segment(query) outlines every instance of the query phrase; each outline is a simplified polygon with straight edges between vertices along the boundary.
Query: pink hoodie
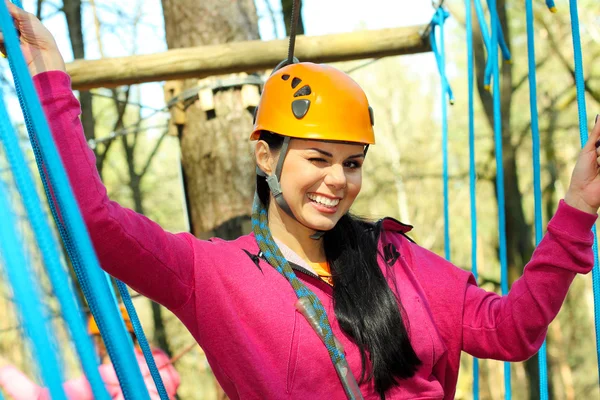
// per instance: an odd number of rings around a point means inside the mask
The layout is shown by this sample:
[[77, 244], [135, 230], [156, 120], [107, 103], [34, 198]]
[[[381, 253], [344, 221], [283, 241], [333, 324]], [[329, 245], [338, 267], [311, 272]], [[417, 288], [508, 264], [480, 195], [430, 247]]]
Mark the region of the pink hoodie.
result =
[[[87, 146], [78, 117], [80, 110], [66, 74], [54, 71], [36, 76], [35, 81], [59, 150], [103, 268], [141, 293], [167, 307], [177, 315], [204, 349], [216, 377], [231, 399], [275, 399], [292, 398], [334, 400], [346, 397], [323, 344], [294, 306], [296, 297], [289, 283], [266, 262], [256, 257], [259, 249], [252, 233], [229, 242], [219, 239], [199, 240], [189, 233], [170, 234], [147, 218], [110, 201], [96, 171], [93, 153]], [[517, 361], [531, 357], [542, 344], [548, 325], [557, 314], [576, 274], [590, 272], [593, 263], [591, 227], [597, 218], [561, 203], [544, 239], [535, 252], [521, 279], [514, 283], [509, 295], [503, 297], [478, 288], [471, 274], [454, 266], [442, 258], [407, 240], [403, 234], [411, 228], [389, 219], [384, 220], [379, 246], [380, 254], [396, 255], [379, 261], [389, 279], [394, 274], [409, 326], [410, 340], [423, 365], [415, 375], [387, 393], [387, 399], [452, 399], [455, 393], [461, 351], [483, 358]], [[343, 344], [349, 364], [355, 375], [359, 377], [361, 365], [358, 349], [341, 330], [334, 316], [331, 287], [310, 273], [310, 267], [287, 249], [285, 255], [300, 266], [299, 277], [321, 300], [328, 313], [334, 333]], [[370, 383], [362, 383], [361, 390], [366, 400], [379, 399]]]
[[[44, 388], [36, 384], [14, 366], [6, 366], [0, 369], [0, 386], [15, 400], [51, 400], [48, 391]], [[170, 399], [174, 398], [180, 383], [179, 375], [172, 365], [167, 355], [162, 351], [154, 349], [153, 354]], [[65, 382], [63, 386], [68, 400], [91, 400], [95, 398], [85, 375]], [[115, 400], [125, 400], [112, 364], [102, 364], [98, 369], [111, 398]], [[149, 391], [151, 400], [160, 400], [158, 393], [142, 353], [136, 349], [136, 357], [141, 369], [147, 387]]]

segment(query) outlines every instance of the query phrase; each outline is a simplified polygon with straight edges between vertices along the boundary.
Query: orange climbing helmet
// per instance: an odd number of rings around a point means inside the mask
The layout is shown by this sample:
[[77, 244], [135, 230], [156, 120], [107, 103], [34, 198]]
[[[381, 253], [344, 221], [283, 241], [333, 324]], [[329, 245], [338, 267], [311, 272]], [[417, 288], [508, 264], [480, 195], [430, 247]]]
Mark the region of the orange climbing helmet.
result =
[[362, 88], [344, 72], [328, 65], [303, 62], [288, 65], [274, 72], [265, 83], [259, 106], [256, 112], [253, 132], [250, 139], [257, 140], [263, 130], [295, 138], [351, 142], [369, 145], [375, 143], [373, 127], [374, 122], [373, 111]]
[[[122, 303], [119, 307], [123, 319], [125, 323], [126, 328], [128, 332], [133, 333], [134, 331], [132, 323], [125, 307]], [[91, 313], [88, 320], [88, 333], [91, 335], [100, 335], [100, 332], [96, 322]]]

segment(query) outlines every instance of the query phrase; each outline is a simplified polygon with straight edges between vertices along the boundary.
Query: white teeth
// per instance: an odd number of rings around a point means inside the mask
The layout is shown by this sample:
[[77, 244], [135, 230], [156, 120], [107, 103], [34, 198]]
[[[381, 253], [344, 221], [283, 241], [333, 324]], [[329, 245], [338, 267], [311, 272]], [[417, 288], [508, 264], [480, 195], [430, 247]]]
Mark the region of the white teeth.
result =
[[334, 207], [338, 205], [340, 200], [338, 199], [331, 199], [324, 196], [313, 194], [308, 194], [307, 196], [312, 200], [328, 207]]

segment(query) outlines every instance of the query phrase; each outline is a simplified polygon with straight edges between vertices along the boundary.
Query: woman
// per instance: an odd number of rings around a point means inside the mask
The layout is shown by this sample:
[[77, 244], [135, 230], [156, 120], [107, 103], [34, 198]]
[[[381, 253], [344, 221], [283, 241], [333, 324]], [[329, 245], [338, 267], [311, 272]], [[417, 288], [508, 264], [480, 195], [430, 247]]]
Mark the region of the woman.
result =
[[[31, 380], [22, 372], [12, 365], [0, 355], [0, 389], [4, 389], [14, 400], [45, 400], [50, 399], [48, 391]], [[116, 373], [109, 358], [97, 325], [92, 316], [88, 320], [88, 332], [92, 337], [101, 363], [99, 371], [111, 399], [118, 400], [124, 399]], [[153, 354], [166, 390], [170, 399], [175, 398], [180, 382], [180, 376], [173, 366], [166, 353], [159, 349], [153, 349]], [[68, 400], [91, 400], [95, 398], [88, 380], [83, 375], [63, 383], [63, 387]], [[135, 354], [150, 396], [151, 400], [160, 400], [159, 395], [141, 350], [136, 345]], [[135, 337], [133, 327], [125, 308], [121, 305], [121, 313], [128, 331], [135, 343]]]
[[[344, 387], [336, 372], [337, 360], [347, 361], [365, 399], [452, 399], [455, 393], [461, 350], [478, 357], [515, 361], [530, 358], [542, 343], [549, 323], [556, 315], [576, 274], [589, 272], [592, 268], [591, 231], [600, 202], [600, 181], [594, 143], [600, 138], [600, 125], [595, 126], [589, 142], [578, 159], [567, 194], [548, 227], [548, 232], [521, 277], [505, 298], [479, 289], [471, 275], [412, 242], [405, 235], [412, 228], [387, 218], [376, 224], [361, 221], [347, 214], [363, 183], [361, 169], [368, 145], [374, 143], [373, 115], [362, 89], [346, 75], [330, 67], [306, 63], [289, 65], [275, 72], [265, 85], [251, 139], [258, 139], [255, 152], [258, 170], [255, 233], [230, 241], [216, 239], [201, 241], [187, 233], [170, 234], [148, 219], [109, 200], [95, 168], [93, 154], [87, 146], [78, 117], [80, 107], [71, 90], [69, 77], [51, 34], [31, 15], [10, 7], [21, 35], [22, 46], [59, 150], [103, 268], [139, 292], [171, 309], [182, 321], [203, 348], [219, 382], [231, 399], [278, 399], [283, 398], [346, 399]], [[309, 307], [297, 306], [298, 294], [309, 299], [310, 308], [326, 318], [318, 320], [319, 336], [301, 313]]]

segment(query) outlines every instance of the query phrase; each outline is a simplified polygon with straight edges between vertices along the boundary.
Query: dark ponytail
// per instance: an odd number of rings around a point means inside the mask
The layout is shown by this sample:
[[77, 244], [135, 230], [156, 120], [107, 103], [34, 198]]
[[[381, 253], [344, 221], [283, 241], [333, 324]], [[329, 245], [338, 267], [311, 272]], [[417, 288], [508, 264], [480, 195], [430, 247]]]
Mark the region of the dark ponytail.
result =
[[[333, 295], [335, 315], [343, 331], [351, 337], [360, 350], [362, 364], [361, 381], [373, 379], [375, 387], [381, 398], [385, 400], [385, 392], [399, 383], [399, 379], [412, 377], [421, 363], [409, 340], [408, 332], [403, 319], [400, 298], [392, 292], [378, 263], [378, 250], [379, 226], [353, 216], [348, 213], [339, 220], [335, 227], [324, 235], [324, 244], [326, 256], [331, 268], [333, 279]], [[283, 137], [267, 131], [261, 133], [260, 139], [268, 143], [272, 151], [279, 151], [283, 142]], [[268, 207], [270, 195], [269, 188], [264, 177], [257, 176], [257, 193], [264, 205]]]

